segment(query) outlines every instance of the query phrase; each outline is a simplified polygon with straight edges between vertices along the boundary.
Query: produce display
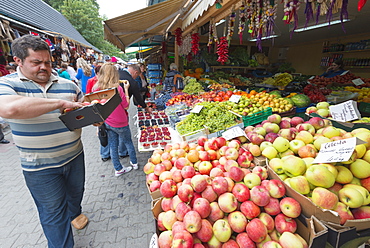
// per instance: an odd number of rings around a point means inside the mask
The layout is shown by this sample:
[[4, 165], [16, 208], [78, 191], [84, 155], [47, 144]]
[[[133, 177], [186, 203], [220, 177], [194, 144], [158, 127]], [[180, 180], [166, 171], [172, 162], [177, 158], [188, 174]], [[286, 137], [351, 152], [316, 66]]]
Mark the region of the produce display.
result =
[[257, 151], [251, 147], [249, 152], [237, 138], [227, 142], [223, 137], [208, 139], [203, 136], [198, 139], [198, 142], [189, 144], [185, 142], [169, 144], [163, 149], [157, 149], [144, 167], [144, 171], [147, 175], [146, 180], [150, 191], [159, 190], [163, 197], [160, 201], [162, 211], [157, 215], [157, 227], [160, 232], [158, 239], [159, 248], [172, 247], [196, 247], [196, 243], [212, 247], [281, 247], [289, 247], [302, 248], [308, 246], [307, 242], [297, 232], [297, 223], [296, 219], [300, 214], [302, 209], [300, 204], [294, 199], [290, 197], [285, 197], [285, 185], [279, 180], [273, 179], [269, 181], [266, 167], [253, 165], [253, 152]]

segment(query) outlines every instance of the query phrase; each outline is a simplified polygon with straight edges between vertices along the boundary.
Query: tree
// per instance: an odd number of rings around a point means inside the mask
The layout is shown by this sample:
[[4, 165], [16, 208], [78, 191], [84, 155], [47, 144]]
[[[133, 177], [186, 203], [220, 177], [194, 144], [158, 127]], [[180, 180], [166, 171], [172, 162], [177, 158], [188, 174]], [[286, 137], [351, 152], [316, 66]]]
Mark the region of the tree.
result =
[[61, 13], [72, 25], [88, 42], [101, 50], [105, 54], [122, 58], [122, 59], [127, 60], [128, 56], [124, 54], [120, 54], [120, 49], [104, 39], [103, 20], [107, 19], [106, 16], [101, 17], [99, 14], [99, 6], [96, 0], [43, 0], [48, 4], [55, 9]]

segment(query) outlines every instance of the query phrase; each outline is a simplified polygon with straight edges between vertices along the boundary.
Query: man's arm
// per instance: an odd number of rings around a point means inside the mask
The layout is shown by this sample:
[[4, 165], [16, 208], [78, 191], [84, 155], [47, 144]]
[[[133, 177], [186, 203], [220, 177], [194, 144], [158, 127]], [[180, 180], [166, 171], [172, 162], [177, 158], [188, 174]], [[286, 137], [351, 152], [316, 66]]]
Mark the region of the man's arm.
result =
[[0, 116], [4, 118], [13, 119], [27, 119], [37, 117], [43, 114], [45, 114], [57, 109], [60, 109], [61, 111], [66, 108], [82, 107], [84, 105], [80, 102], [73, 102], [60, 99], [49, 99], [43, 98], [27, 97], [16, 95], [4, 95], [0, 97]]

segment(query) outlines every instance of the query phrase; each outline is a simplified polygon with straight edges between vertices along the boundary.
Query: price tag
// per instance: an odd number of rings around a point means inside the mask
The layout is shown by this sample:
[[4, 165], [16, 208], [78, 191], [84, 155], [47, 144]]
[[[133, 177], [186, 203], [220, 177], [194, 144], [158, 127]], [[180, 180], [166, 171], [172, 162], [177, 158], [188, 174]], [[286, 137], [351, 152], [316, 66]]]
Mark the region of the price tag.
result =
[[155, 232], [151, 238], [149, 245], [149, 248], [158, 248], [158, 237], [156, 233]]
[[311, 76], [311, 77], [307, 79], [310, 80], [311, 80], [315, 78], [315, 76]]
[[194, 113], [200, 113], [201, 109], [202, 111], [203, 106], [201, 105], [197, 105], [189, 112]]
[[222, 133], [222, 138], [223, 136], [226, 140], [230, 140], [236, 137], [245, 136], [246, 138], [246, 135], [244, 131], [240, 126], [236, 126], [236, 127], [230, 129], [225, 131], [225, 132]]
[[354, 137], [352, 138], [351, 138], [340, 140], [335, 141], [322, 144], [319, 152], [315, 159], [314, 158], [313, 164], [320, 163], [321, 163], [344, 162], [349, 160], [354, 150], [356, 145], [367, 143], [355, 137]]
[[348, 70], [346, 71], [345, 71], [341, 74], [339, 75], [342, 76], [348, 73], [350, 71]]
[[357, 86], [364, 84], [363, 80], [359, 78], [357, 79], [352, 80], [353, 83]]
[[232, 95], [229, 99], [229, 101], [236, 103], [238, 103], [241, 97], [241, 95]]
[[361, 115], [357, 107], [357, 102], [353, 101], [354, 100], [350, 100], [343, 103], [335, 105], [330, 106], [329, 108], [332, 118], [337, 121], [345, 122], [355, 120], [357, 119], [361, 119]]

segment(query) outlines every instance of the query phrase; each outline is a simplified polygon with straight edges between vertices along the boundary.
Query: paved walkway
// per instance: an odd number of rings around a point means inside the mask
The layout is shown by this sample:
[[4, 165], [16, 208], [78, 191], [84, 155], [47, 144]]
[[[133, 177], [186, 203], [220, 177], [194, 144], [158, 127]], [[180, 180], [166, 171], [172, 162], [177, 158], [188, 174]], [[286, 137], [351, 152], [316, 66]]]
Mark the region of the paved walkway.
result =
[[[83, 211], [90, 219], [88, 226], [82, 230], [74, 230], [75, 248], [95, 247], [104, 248], [110, 247], [133, 248], [147, 248], [151, 237], [155, 231], [155, 224], [151, 208], [151, 199], [145, 184], [145, 175], [142, 170], [143, 166], [151, 155], [151, 153], [137, 153], [140, 169], [118, 178], [114, 177], [114, 169], [111, 161], [101, 162], [99, 151], [99, 142], [97, 136], [96, 128], [92, 126], [83, 128], [82, 139], [84, 146], [86, 165], [86, 189], [82, 204]], [[10, 140], [11, 144], [0, 144], [0, 163], [1, 167], [0, 176], [0, 248], [12, 248], [25, 247], [29, 248], [42, 247], [47, 247], [47, 243], [40, 226], [36, 207], [25, 184], [19, 161], [19, 155], [9, 130], [5, 129], [6, 139]], [[133, 136], [136, 132], [131, 119], [130, 124]], [[129, 108], [130, 116], [132, 116], [136, 108]], [[129, 159], [125, 158], [121, 162], [128, 165]], [[133, 138], [135, 147], [137, 147], [137, 139]]]

